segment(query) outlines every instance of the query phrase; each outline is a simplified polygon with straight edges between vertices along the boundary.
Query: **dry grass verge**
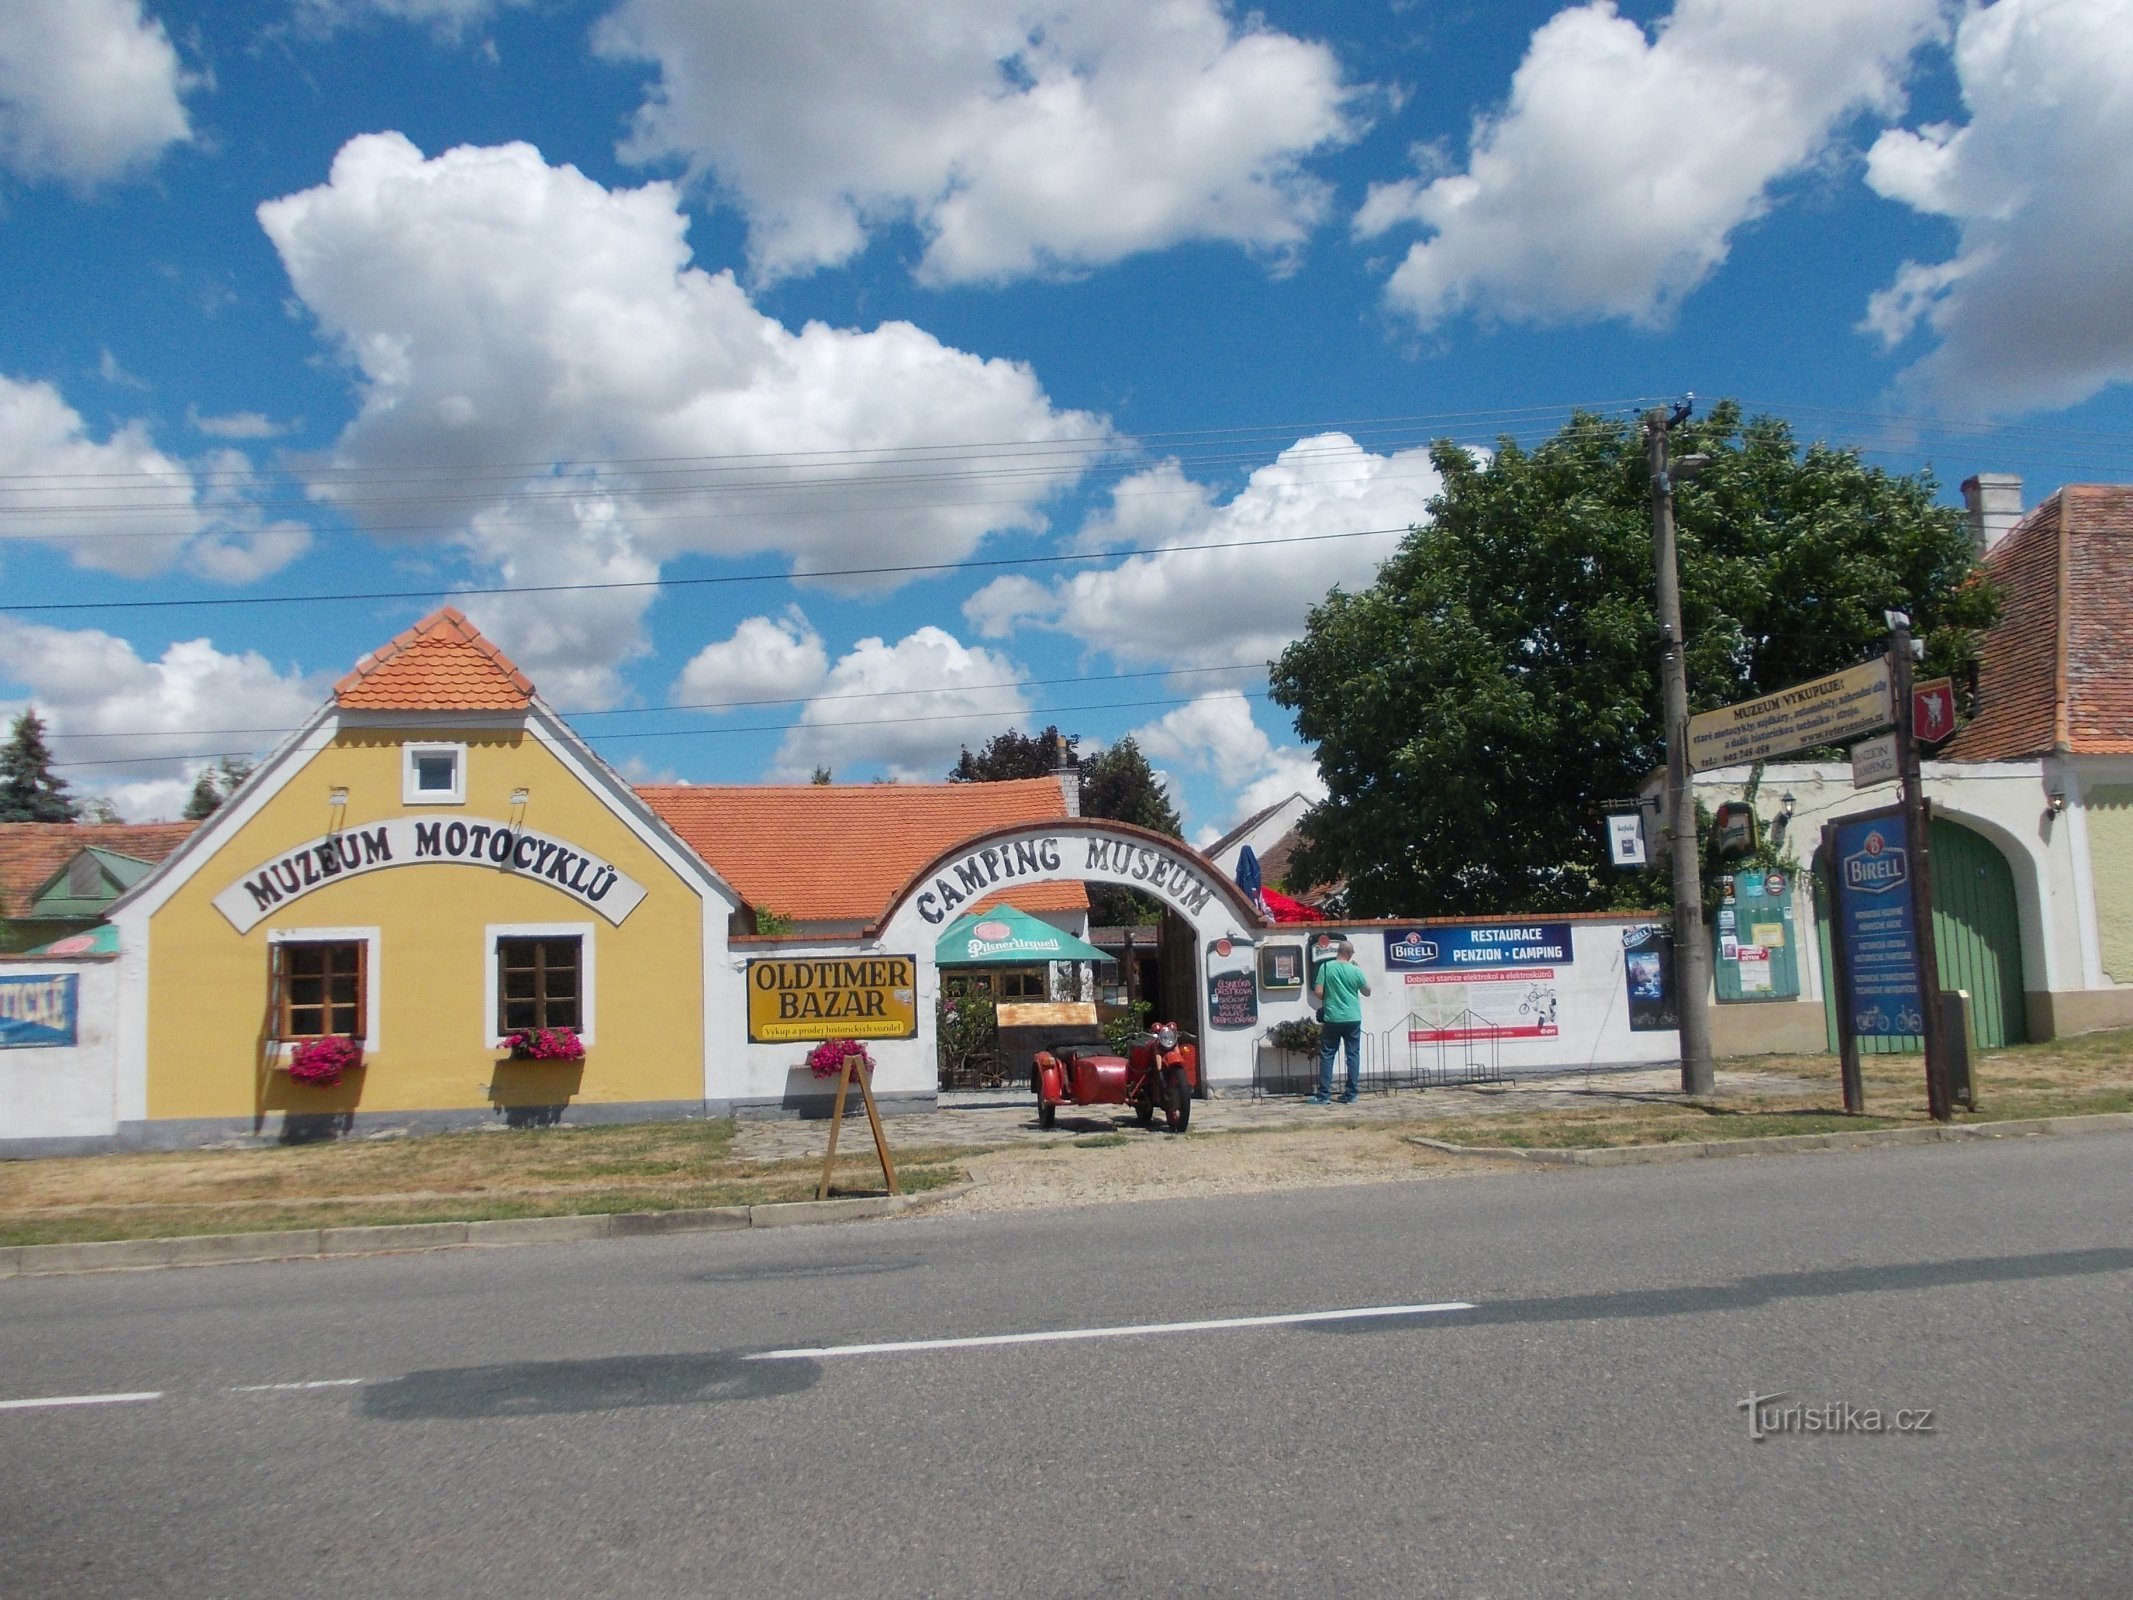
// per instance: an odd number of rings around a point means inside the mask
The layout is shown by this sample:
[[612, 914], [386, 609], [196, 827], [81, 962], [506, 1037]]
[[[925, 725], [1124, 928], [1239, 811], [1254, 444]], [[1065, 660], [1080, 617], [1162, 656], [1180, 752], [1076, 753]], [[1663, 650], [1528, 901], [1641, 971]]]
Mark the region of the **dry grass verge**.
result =
[[[485, 1132], [319, 1144], [68, 1158], [0, 1164], [0, 1246], [311, 1228], [688, 1209], [811, 1199], [820, 1176], [820, 1160], [740, 1161], [733, 1156], [734, 1123], [722, 1121]], [[900, 1184], [911, 1193], [959, 1181], [966, 1147], [895, 1148]], [[865, 1146], [849, 1160], [840, 1159], [833, 1181], [840, 1194], [882, 1192], [880, 1169]]]

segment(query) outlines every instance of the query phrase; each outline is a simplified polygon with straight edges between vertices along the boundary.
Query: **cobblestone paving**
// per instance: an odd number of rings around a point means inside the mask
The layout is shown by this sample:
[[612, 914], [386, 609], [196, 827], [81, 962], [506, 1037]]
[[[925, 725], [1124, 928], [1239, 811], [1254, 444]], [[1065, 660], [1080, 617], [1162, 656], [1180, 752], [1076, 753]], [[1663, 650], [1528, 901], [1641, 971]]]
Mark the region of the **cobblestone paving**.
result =
[[[1193, 1132], [1372, 1125], [1577, 1108], [1590, 1109], [1680, 1099], [1678, 1068], [1647, 1071], [1550, 1076], [1497, 1085], [1367, 1093], [1353, 1106], [1313, 1107], [1296, 1094], [1253, 1097], [1247, 1087], [1228, 1088], [1193, 1106]], [[1042, 1147], [1113, 1132], [1140, 1133], [1132, 1112], [1125, 1107], [1062, 1107], [1053, 1131], [1038, 1128], [1035, 1097], [1023, 1089], [943, 1093], [936, 1111], [886, 1118], [888, 1136], [897, 1149], [930, 1146]], [[822, 1120], [743, 1120], [733, 1146], [736, 1157], [767, 1162], [822, 1156], [829, 1126]], [[1729, 1100], [1802, 1094], [1827, 1086], [1792, 1077], [1749, 1071], [1720, 1071], [1717, 1092]], [[865, 1155], [872, 1149], [862, 1113], [840, 1136], [840, 1154]]]

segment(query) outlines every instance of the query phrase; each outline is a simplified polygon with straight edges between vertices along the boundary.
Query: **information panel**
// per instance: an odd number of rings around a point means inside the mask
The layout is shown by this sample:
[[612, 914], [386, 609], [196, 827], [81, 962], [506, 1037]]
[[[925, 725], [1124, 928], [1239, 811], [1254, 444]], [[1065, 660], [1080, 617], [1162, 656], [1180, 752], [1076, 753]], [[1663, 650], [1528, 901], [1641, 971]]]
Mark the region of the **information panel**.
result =
[[1693, 716], [1689, 723], [1689, 765], [1694, 772], [1741, 764], [1832, 743], [1873, 730], [1891, 723], [1890, 668], [1884, 657], [1757, 700]]
[[1922, 1033], [1923, 1020], [1916, 933], [1910, 889], [1911, 858], [1903, 814], [1897, 810], [1842, 820], [1835, 825], [1837, 936], [1845, 941], [1849, 972], [1848, 991], [1842, 998], [1853, 1033], [1870, 1037], [1909, 1036]]

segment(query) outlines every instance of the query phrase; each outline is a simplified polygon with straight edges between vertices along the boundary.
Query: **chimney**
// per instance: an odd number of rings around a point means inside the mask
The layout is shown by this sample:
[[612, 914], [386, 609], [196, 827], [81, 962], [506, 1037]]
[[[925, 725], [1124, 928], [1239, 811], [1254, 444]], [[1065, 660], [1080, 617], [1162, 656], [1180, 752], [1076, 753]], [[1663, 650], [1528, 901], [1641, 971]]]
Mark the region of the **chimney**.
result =
[[1051, 740], [1054, 764], [1053, 774], [1060, 786], [1067, 816], [1077, 818], [1081, 815], [1080, 800], [1080, 778], [1078, 765], [1068, 751], [1065, 738], [1055, 730]]
[[1975, 548], [1980, 555], [1986, 553], [2015, 526], [2023, 514], [2021, 478], [2017, 475], [2001, 473], [1980, 473], [1964, 481], [1961, 486]]

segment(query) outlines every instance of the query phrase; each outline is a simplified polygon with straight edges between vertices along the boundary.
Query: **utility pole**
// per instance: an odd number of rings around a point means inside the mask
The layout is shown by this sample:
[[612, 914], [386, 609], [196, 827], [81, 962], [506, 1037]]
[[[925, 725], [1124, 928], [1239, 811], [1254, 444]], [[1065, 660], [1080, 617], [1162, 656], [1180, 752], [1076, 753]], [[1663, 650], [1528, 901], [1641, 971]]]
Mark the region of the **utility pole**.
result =
[[1932, 1120], [1945, 1123], [1952, 1119], [1952, 1101], [1947, 1062], [1933, 914], [1929, 808], [1923, 793], [1921, 765], [1915, 735], [1912, 689], [1914, 648], [1908, 615], [1892, 610], [1885, 614], [1890, 628], [1889, 653], [1903, 815], [1909, 851], [1909, 889], [1913, 918], [1928, 1105]]
[[1704, 936], [1699, 838], [1690, 784], [1685, 643], [1681, 614], [1673, 507], [1674, 476], [1688, 476], [1707, 462], [1708, 457], [1692, 456], [1669, 462], [1669, 430], [1689, 416], [1689, 400], [1672, 409], [1656, 408], [1645, 417], [1661, 637], [1667, 765], [1664, 826], [1669, 840], [1674, 902], [1674, 969], [1676, 978], [1682, 1093], [1708, 1096], [1714, 1089], [1714, 1058], [1706, 996], [1709, 986], [1709, 950]]

